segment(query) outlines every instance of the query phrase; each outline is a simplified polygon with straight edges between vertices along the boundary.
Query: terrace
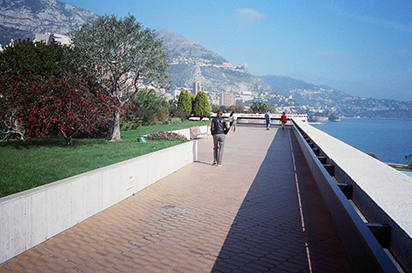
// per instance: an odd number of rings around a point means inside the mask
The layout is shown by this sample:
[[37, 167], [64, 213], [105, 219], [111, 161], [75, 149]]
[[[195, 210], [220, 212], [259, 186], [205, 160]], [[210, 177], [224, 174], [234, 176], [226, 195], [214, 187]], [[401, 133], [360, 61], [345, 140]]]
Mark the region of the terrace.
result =
[[30, 249], [0, 264], [0, 272], [29, 271], [45, 272], [49, 271], [106, 272], [361, 272], [394, 272], [411, 270], [411, 204], [407, 197], [412, 185], [410, 179], [372, 158], [308, 125], [296, 116], [284, 132], [274, 125], [269, 131], [264, 130], [259, 116], [254, 115], [249, 118], [243, 117], [236, 132], [227, 135], [222, 168], [212, 166], [212, 141], [210, 135], [198, 140], [196, 161], [183, 167], [154, 184]]

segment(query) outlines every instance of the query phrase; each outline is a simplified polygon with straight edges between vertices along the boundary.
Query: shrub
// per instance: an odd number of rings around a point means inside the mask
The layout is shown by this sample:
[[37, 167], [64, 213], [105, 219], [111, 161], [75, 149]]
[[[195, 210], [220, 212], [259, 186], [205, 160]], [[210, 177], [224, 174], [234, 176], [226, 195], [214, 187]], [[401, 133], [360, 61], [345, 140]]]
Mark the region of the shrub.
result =
[[122, 130], [126, 131], [133, 130], [137, 129], [140, 125], [141, 127], [143, 122], [141, 118], [133, 115], [128, 115], [127, 120], [122, 118], [120, 121], [121, 123], [120, 125]]
[[171, 118], [171, 122], [169, 123], [174, 124], [181, 124], [182, 122], [181, 118], [174, 117], [176, 118]]
[[185, 120], [186, 118], [186, 116], [183, 110], [181, 109], [171, 109], [169, 114], [171, 118], [180, 118], [181, 120]]

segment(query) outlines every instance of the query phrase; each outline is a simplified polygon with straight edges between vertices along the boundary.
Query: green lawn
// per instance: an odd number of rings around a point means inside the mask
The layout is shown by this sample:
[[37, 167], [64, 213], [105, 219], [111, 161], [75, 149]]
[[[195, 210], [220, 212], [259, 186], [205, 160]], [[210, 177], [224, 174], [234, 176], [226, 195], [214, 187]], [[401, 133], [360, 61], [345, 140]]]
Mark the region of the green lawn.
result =
[[63, 137], [50, 137], [23, 142], [19, 141], [0, 142], [0, 197], [2, 197], [85, 172], [119, 162], [168, 147], [184, 142], [183, 140], [175, 141], [152, 141], [148, 140], [146, 143], [138, 142], [137, 138], [142, 135], [148, 134], [159, 130], [170, 131], [198, 125], [200, 126], [208, 124], [208, 122], [192, 122], [186, 121], [181, 124], [140, 127], [135, 130], [122, 132], [122, 142], [110, 142], [106, 139], [74, 139], [74, 146], [66, 146]]

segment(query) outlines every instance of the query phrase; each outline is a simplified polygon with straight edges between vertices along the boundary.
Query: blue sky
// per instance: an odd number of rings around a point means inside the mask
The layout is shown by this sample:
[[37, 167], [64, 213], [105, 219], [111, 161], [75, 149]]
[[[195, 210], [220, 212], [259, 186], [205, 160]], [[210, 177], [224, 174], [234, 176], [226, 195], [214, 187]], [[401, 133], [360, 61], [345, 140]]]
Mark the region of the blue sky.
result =
[[412, 100], [412, 0], [362, 0], [328, 1], [318, 0], [308, 1], [286, 0], [196, 0], [119, 0], [115, 2], [107, 0], [63, 0], [73, 5], [90, 10], [98, 14], [115, 14], [122, 17], [132, 13], [144, 26], [157, 30], [168, 29], [194, 40], [236, 65], [247, 64], [252, 75], [280, 75], [298, 77], [313, 83], [327, 83], [350, 94], [381, 98], [391, 98], [401, 100]]

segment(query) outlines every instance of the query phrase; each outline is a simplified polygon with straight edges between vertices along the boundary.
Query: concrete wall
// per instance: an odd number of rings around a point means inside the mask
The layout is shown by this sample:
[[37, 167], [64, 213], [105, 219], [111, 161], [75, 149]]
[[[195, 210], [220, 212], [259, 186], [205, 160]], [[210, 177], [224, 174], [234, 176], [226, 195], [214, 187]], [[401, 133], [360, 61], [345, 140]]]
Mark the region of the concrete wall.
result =
[[[180, 134], [184, 136], [188, 139], [191, 139], [190, 130], [190, 128], [184, 128], [186, 129], [182, 129], [171, 131]], [[207, 125], [203, 125], [205, 126], [198, 126], [200, 130], [201, 133], [210, 133]]]
[[123, 200], [167, 176], [182, 167], [195, 161], [197, 157], [197, 141], [192, 141], [115, 164], [19, 193], [9, 196], [0, 199], [0, 263], [5, 261], [40, 243], [90, 217]]
[[[185, 128], [187, 129], [182, 129], [173, 131], [173, 132], [178, 133], [184, 136], [188, 139], [191, 139], [190, 130], [190, 128]], [[199, 126], [200, 132], [203, 133], [211, 133], [208, 130], [208, 126], [206, 125], [204, 126]]]
[[[353, 186], [353, 201], [368, 220], [369, 222], [373, 222], [387, 224], [391, 227], [391, 242], [390, 249], [395, 256], [401, 261], [403, 266], [408, 270], [412, 270], [412, 259], [410, 259], [412, 252], [412, 179], [406, 175], [402, 173], [347, 144], [298, 119], [294, 121], [310, 138], [321, 150], [321, 155], [326, 155], [329, 159], [329, 163], [335, 166], [335, 178], [341, 183], [349, 184]], [[310, 163], [308, 167], [313, 168], [313, 163]]]

